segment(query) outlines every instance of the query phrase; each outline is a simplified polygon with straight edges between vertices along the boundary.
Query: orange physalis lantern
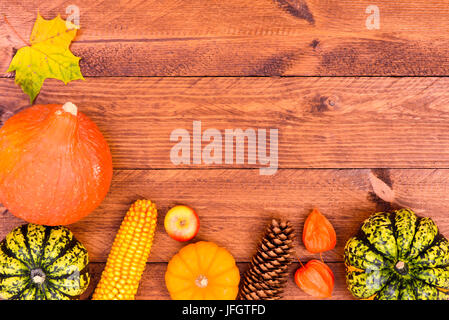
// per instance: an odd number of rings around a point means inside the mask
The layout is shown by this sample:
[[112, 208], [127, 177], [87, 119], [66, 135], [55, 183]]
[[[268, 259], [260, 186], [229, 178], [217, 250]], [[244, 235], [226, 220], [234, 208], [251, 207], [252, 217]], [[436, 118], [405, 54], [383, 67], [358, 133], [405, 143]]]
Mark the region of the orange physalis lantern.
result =
[[295, 274], [295, 281], [298, 286], [305, 292], [310, 295], [314, 297], [321, 298], [326, 298], [331, 297], [334, 285], [334, 277], [333, 273], [329, 267], [324, 263], [318, 260], [311, 260], [304, 266], [298, 269]]
[[336, 233], [332, 225], [326, 217], [320, 213], [317, 209], [313, 209], [313, 210], [306, 220], [305, 223], [303, 233], [303, 242], [307, 250], [312, 253], [319, 253], [331, 250], [335, 247], [336, 243]]

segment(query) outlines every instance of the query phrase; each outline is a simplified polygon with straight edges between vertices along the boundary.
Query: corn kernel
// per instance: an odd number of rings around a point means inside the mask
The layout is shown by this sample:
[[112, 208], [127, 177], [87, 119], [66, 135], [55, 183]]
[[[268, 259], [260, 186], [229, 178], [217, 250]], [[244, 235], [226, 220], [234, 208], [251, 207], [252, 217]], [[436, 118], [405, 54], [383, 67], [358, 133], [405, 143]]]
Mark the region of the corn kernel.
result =
[[104, 270], [99, 283], [92, 297], [93, 300], [130, 300], [134, 299], [138, 288], [139, 282], [149, 256], [154, 236], [156, 226], [157, 214], [156, 206], [151, 201], [145, 200], [137, 200], [129, 209], [116, 236]]

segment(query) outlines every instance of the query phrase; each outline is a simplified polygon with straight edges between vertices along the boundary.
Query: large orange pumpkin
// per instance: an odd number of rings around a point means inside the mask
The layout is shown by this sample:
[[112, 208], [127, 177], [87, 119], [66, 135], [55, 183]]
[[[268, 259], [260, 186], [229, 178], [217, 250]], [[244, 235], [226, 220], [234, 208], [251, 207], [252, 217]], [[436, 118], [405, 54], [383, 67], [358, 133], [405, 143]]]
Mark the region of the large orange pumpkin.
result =
[[109, 190], [112, 177], [112, 159], [108, 145], [98, 128], [89, 118], [77, 110], [75, 104], [67, 103], [63, 105], [35, 105], [11, 117], [0, 130], [0, 202], [13, 214], [31, 223], [47, 225], [64, 225], [76, 222], [94, 210], [101, 202]]
[[172, 299], [177, 300], [233, 300], [237, 297], [240, 278], [240, 274], [233, 257], [226, 249], [218, 246], [212, 242], [201, 241], [196, 243], [187, 245], [178, 252], [169, 262], [165, 276], [166, 285]]

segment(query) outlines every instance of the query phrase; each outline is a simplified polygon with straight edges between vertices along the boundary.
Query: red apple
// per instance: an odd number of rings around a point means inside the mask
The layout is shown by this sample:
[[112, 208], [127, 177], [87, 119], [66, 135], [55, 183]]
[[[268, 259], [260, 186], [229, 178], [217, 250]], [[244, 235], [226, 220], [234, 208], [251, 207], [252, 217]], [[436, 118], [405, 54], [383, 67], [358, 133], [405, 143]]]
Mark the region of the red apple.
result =
[[169, 210], [165, 216], [164, 225], [165, 229], [169, 236], [175, 240], [180, 241], [186, 241], [190, 240], [195, 237], [198, 232], [200, 225], [199, 217], [193, 209], [189, 207], [182, 205], [177, 205]]

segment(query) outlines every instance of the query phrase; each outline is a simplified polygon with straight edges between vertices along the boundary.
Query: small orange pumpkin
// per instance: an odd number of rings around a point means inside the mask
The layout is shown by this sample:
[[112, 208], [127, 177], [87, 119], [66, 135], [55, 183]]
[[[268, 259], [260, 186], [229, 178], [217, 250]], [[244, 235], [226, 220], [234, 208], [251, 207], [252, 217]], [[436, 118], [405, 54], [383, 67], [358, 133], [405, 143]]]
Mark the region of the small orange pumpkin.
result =
[[178, 252], [169, 262], [165, 276], [166, 285], [172, 299], [177, 300], [233, 300], [237, 297], [240, 278], [239, 270], [232, 255], [224, 248], [218, 246], [212, 242], [201, 241], [196, 243], [187, 245]]
[[0, 202], [15, 215], [31, 223], [46, 225], [65, 225], [78, 221], [96, 208], [108, 192], [112, 177], [112, 159], [108, 145], [96, 125], [86, 116], [77, 110], [75, 105], [69, 102], [63, 105], [35, 105], [20, 112], [9, 119], [0, 130]]

